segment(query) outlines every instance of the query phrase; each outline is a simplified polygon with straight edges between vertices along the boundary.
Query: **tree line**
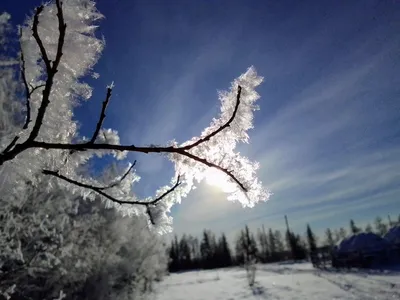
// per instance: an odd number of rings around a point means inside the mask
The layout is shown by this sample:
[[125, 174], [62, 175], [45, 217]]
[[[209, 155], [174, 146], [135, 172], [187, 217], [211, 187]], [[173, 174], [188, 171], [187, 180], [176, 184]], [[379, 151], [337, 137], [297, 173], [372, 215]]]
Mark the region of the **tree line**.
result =
[[239, 233], [236, 237], [233, 242], [229, 243], [224, 232], [218, 237], [210, 230], [204, 230], [200, 239], [192, 235], [183, 234], [180, 238], [175, 235], [168, 249], [169, 255], [169, 272], [176, 272], [197, 269], [212, 269], [232, 266], [243, 265], [245, 262], [253, 259], [259, 262], [264, 263], [277, 262], [287, 260], [303, 260], [308, 258], [311, 253], [315, 252], [318, 248], [323, 247], [331, 248], [341, 240], [353, 234], [357, 234], [361, 232], [372, 232], [382, 237], [388, 232], [389, 228], [400, 223], [400, 214], [397, 220], [393, 221], [389, 217], [387, 223], [379, 215], [374, 221], [373, 227], [369, 222], [364, 228], [357, 226], [354, 220], [350, 220], [348, 229], [341, 227], [337, 229], [326, 228], [323, 239], [317, 237], [308, 223], [304, 236], [295, 233], [287, 226], [286, 231], [275, 230], [271, 228], [266, 229], [265, 226], [257, 229], [255, 233], [251, 231], [247, 225]]

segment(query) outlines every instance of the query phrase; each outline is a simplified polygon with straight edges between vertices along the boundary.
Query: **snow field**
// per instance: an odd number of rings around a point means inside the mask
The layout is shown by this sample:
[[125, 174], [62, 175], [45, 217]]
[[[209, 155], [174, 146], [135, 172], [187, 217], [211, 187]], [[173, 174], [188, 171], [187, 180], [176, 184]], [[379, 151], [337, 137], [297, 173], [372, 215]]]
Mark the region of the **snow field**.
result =
[[252, 289], [248, 286], [244, 269], [238, 268], [233, 268], [205, 271], [195, 271], [169, 275], [160, 285], [158, 291], [157, 300], [230, 300], [249, 299], [288, 300], [303, 299], [326, 300], [330, 299], [341, 300], [400, 300], [400, 272], [390, 271], [364, 271], [360, 270], [340, 271], [331, 269], [323, 270], [314, 269], [310, 263], [302, 263], [300, 264], [274, 264], [258, 265], [257, 269], [256, 284]]

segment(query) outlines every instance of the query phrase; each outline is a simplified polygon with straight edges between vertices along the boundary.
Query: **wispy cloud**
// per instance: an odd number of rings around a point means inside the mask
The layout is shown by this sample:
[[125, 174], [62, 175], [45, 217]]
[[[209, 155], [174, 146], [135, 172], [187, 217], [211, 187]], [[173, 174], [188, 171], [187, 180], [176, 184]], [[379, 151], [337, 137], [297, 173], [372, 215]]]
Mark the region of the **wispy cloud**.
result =
[[[344, 218], [351, 216], [364, 222], [369, 215], [364, 211], [373, 209], [374, 213], [386, 213], [387, 206], [396, 205], [396, 200], [400, 195], [398, 187], [400, 180], [400, 154], [398, 142], [392, 143], [398, 132], [398, 119], [400, 106], [391, 100], [399, 95], [396, 87], [400, 80], [391, 76], [386, 67], [391, 64], [392, 55], [398, 44], [398, 40], [386, 42], [372, 54], [365, 56], [366, 47], [371, 45], [370, 40], [353, 44], [353, 50], [345, 56], [336, 59], [334, 64], [328, 65], [320, 78], [315, 78], [276, 109], [274, 113], [261, 118], [251, 137], [251, 146], [240, 149], [261, 162], [260, 175], [263, 181], [275, 193], [269, 203], [261, 205], [251, 211], [243, 211], [241, 207], [230, 203], [222, 204], [223, 196], [207, 194], [208, 199], [200, 192], [192, 196], [188, 205], [183, 205], [176, 214], [177, 232], [188, 230], [200, 231], [202, 227], [210, 227], [228, 231], [246, 224], [277, 223], [275, 226], [281, 227], [283, 214], [290, 214], [296, 224], [303, 226], [306, 222], [337, 221], [339, 214]], [[264, 89], [261, 93], [264, 99], [261, 112], [268, 107], [268, 92]], [[370, 39], [377, 38], [373, 34]]]
[[[127, 52], [140, 67], [134, 75], [121, 72], [122, 76], [139, 83], [124, 92], [133, 98], [125, 99], [123, 110], [116, 108], [116, 115], [121, 117], [122, 140], [136, 144], [165, 143], [173, 138], [183, 141], [200, 132], [218, 111], [216, 90], [228, 88], [229, 82], [251, 65], [255, 65], [259, 73], [266, 78], [259, 91], [262, 97], [260, 111], [256, 113], [255, 128], [250, 134], [252, 144], [239, 147], [241, 152], [260, 162], [259, 176], [274, 194], [269, 202], [257, 205], [255, 209], [242, 209], [239, 204], [226, 201], [225, 195], [203, 184], [180, 205], [173, 208], [176, 232], [200, 232], [204, 227], [232, 232], [247, 222], [253, 225], [282, 226], [282, 216], [289, 213], [292, 226], [303, 226], [305, 222], [337, 223], [351, 216], [364, 220], [371, 213], [386, 213], [387, 208], [396, 205], [393, 199], [400, 197], [399, 190], [400, 104], [400, 84], [398, 51], [400, 44], [397, 27], [400, 19], [388, 4], [355, 3], [346, 1], [333, 5], [317, 2], [287, 7], [283, 4], [255, 1], [249, 6], [234, 1], [229, 7], [204, 2], [203, 6], [169, 5], [168, 12], [146, 2], [138, 3], [131, 19], [138, 21], [133, 28], [136, 37], [126, 45]], [[168, 162], [163, 157], [139, 155], [137, 164], [139, 172], [143, 177], [142, 188], [147, 195], [158, 186], [168, 181], [172, 171]], [[129, 71], [137, 67], [125, 59]], [[132, 122], [126, 127], [126, 115]]]
[[[206, 86], [208, 78], [219, 66], [227, 64], [231, 60], [232, 48], [231, 43], [234, 39], [232, 34], [217, 34], [214, 44], [205, 44], [200, 49], [195, 49], [189, 59], [185, 61], [180, 61], [179, 66], [160, 66], [159, 73], [154, 76], [154, 86], [143, 101], [139, 112], [136, 101], [124, 109], [132, 112], [132, 124], [127, 126], [128, 130], [121, 131], [123, 141], [146, 145], [152, 144], [163, 145], [174, 139], [181, 143], [195, 135], [200, 135], [202, 129], [210, 123], [218, 107], [218, 99], [217, 90], [208, 91], [212, 96], [206, 95], [202, 89]], [[142, 178], [140, 189], [144, 195], [151, 195], [151, 191], [168, 182], [173, 170], [172, 166], [163, 156], [138, 154], [133, 157], [138, 160], [137, 169]], [[178, 73], [175, 68], [180, 69]]]

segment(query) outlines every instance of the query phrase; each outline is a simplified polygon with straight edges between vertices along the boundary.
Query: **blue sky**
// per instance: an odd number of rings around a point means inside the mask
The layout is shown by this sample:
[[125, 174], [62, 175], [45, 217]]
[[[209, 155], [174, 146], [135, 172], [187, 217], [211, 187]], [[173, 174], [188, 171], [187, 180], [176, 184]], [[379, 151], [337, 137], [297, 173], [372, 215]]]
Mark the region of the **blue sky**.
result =
[[[116, 87], [105, 125], [118, 129], [124, 143], [147, 144], [162, 144], [174, 138], [182, 142], [201, 131], [218, 111], [217, 90], [227, 89], [231, 81], [253, 64], [265, 80], [259, 89], [261, 110], [255, 114], [255, 128], [250, 133], [250, 144], [239, 147], [242, 153], [260, 162], [259, 176], [274, 194], [269, 201], [250, 209], [242, 209], [238, 203], [229, 203], [218, 189], [203, 184], [178, 206], [173, 209], [175, 232], [199, 234], [204, 227], [232, 235], [247, 223], [254, 228], [263, 224], [279, 229], [284, 227], [283, 215], [287, 214], [294, 231], [303, 232], [307, 222], [319, 233], [327, 227], [347, 226], [350, 217], [362, 226], [377, 215], [397, 217], [400, 212], [400, 77], [400, 4], [396, 1], [291, 1], [173, 0], [169, 1], [98, 0], [98, 8], [106, 17], [100, 24], [100, 31], [107, 43], [103, 55], [95, 69], [101, 76], [98, 80], [88, 79], [95, 89], [93, 100], [76, 111], [84, 133], [89, 132], [97, 119], [106, 85], [114, 80]], [[172, 172], [169, 162], [158, 156], [136, 155], [138, 171], [143, 178], [137, 192], [147, 196], [160, 185], [167, 183]], [[4, 9], [12, 14], [14, 22], [20, 23], [24, 16], [39, 1], [20, 1], [6, 0]]]

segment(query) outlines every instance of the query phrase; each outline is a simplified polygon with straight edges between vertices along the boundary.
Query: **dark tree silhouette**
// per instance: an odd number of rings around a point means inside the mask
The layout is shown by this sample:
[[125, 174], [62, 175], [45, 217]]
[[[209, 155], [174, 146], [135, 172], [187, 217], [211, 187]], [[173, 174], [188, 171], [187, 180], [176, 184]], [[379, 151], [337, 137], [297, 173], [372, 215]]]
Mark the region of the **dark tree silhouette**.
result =
[[350, 221], [350, 232], [353, 234], [357, 234], [362, 231], [361, 230], [361, 229], [356, 226], [354, 221], [352, 218]]

